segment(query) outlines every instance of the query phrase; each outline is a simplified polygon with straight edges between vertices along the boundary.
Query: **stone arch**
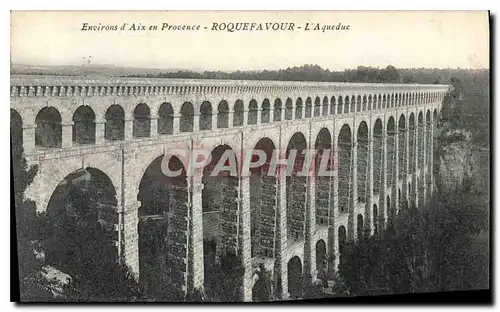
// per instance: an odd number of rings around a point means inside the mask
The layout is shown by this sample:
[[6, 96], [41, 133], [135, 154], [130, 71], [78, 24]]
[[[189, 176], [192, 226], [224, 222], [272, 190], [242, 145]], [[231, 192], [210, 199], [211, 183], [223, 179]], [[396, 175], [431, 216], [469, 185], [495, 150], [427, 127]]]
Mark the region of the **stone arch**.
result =
[[296, 102], [295, 115], [295, 119], [301, 119], [303, 116], [303, 105], [301, 97], [297, 98]]
[[438, 114], [437, 109], [434, 109], [433, 114], [432, 122], [433, 121], [435, 123], [437, 122]]
[[327, 274], [327, 252], [325, 240], [321, 239], [316, 242], [315, 248], [316, 258], [316, 268], [318, 272], [318, 278], [325, 278]]
[[398, 176], [399, 174], [399, 180], [404, 181], [406, 178], [407, 159], [406, 158], [406, 147], [407, 143], [406, 140], [406, 122], [405, 115], [401, 113], [398, 123], [398, 153], [399, 171]]
[[309, 96], [306, 100], [305, 107], [305, 118], [311, 118], [312, 116], [312, 100]]
[[[239, 187], [238, 176], [239, 168], [235, 151], [228, 145], [219, 145], [213, 149], [210, 155], [210, 163], [204, 167], [202, 181], [203, 186], [202, 193], [203, 238], [204, 252], [204, 272], [205, 290], [207, 293], [211, 291], [211, 287], [220, 277], [221, 272], [213, 269], [216, 262], [224, 262], [230, 259], [241, 261], [241, 254], [238, 253], [239, 245], [239, 241], [238, 234], [240, 226], [238, 220], [238, 195]], [[231, 268], [226, 268], [222, 266], [223, 273], [233, 276], [235, 267]]]
[[266, 160], [263, 165], [255, 168], [251, 168], [250, 173], [250, 204], [251, 226], [251, 251], [252, 257], [256, 257], [274, 258], [275, 230], [275, 220], [277, 205], [276, 197], [277, 185], [276, 176], [273, 174], [269, 174], [269, 168], [272, 158], [273, 152], [277, 149], [274, 143], [269, 137], [264, 137], [259, 140], [252, 150], [257, 151], [263, 151], [266, 156]]
[[432, 164], [432, 156], [433, 156], [431, 152], [432, 148], [432, 140], [433, 142], [432, 133], [431, 113], [430, 110], [427, 110], [426, 115], [426, 128], [425, 132], [426, 138], [425, 146], [426, 154], [425, 164], [427, 168], [425, 175], [425, 179], [430, 188], [432, 169], [431, 162]]
[[396, 154], [396, 131], [397, 131], [394, 118], [393, 116], [389, 116], [387, 123], [386, 130], [387, 139], [386, 137], [387, 161], [386, 159], [387, 167], [387, 187], [396, 187], [396, 176], [397, 172], [395, 172]]
[[386, 201], [387, 213], [389, 217], [390, 222], [393, 223], [394, 221], [395, 214], [394, 213], [394, 208], [392, 204], [391, 206], [391, 199], [389, 195], [386, 196]]
[[292, 100], [291, 98], [287, 98], [285, 105], [285, 120], [292, 120], [293, 118], [293, 105]]
[[372, 94], [369, 94], [368, 99], [368, 106], [367, 110], [377, 109], [376, 108], [376, 96], [372, 96]]
[[336, 113], [336, 100], [335, 96], [332, 96], [330, 102], [330, 115], [335, 115]]
[[322, 116], [327, 116], [329, 113], [328, 105], [329, 105], [328, 97], [326, 95], [323, 99], [322, 114]]
[[382, 95], [380, 94], [378, 95], [378, 99], [377, 103], [378, 101], [378, 105], [377, 107], [378, 109], [382, 109], [383, 100], [382, 99]]
[[415, 114], [412, 112], [410, 114], [408, 126], [409, 128], [409, 170], [411, 174], [414, 174], [416, 169], [415, 156], [416, 134]]
[[375, 195], [379, 194], [381, 188], [383, 176], [384, 159], [383, 158], [384, 155], [383, 150], [384, 146], [383, 135], [383, 124], [380, 118], [377, 118], [374, 124], [373, 129], [373, 187], [374, 187], [373, 191]]
[[342, 114], [343, 112], [343, 100], [342, 96], [339, 96], [338, 100], [337, 109], [337, 114]]
[[218, 107], [217, 122], [217, 128], [228, 128], [229, 120], [229, 106], [227, 102], [228, 101], [223, 100], [219, 103]]
[[398, 212], [404, 209], [406, 204], [406, 200], [403, 197], [402, 191], [400, 187], [398, 190], [398, 199], [399, 207]]
[[359, 239], [363, 237], [364, 235], [364, 223], [363, 216], [362, 214], [358, 214], [357, 217], [357, 238]]
[[242, 100], [237, 100], [235, 103], [234, 107], [233, 120], [233, 127], [240, 127], [244, 125], [244, 105]]
[[150, 137], [150, 130], [151, 125], [150, 122], [151, 118], [150, 114], [150, 110], [147, 104], [141, 103], [136, 106], [134, 110], [133, 133], [133, 137], [136, 138]]
[[424, 161], [424, 157], [423, 152], [425, 147], [424, 146], [424, 119], [422, 111], [420, 111], [418, 115], [418, 126], [417, 124], [418, 131], [417, 138], [418, 144], [417, 142], [418, 154], [418, 169], [423, 168]]
[[159, 107], [158, 112], [158, 116], [157, 133], [160, 135], [173, 134], [174, 122], [174, 113], [172, 105], [169, 103], [165, 102]]
[[367, 100], [368, 102], [366, 95], [363, 95], [362, 102], [362, 111], [366, 111], [367, 109]]
[[383, 94], [382, 99], [382, 109], [384, 109], [389, 106], [387, 104], [388, 102], [388, 100], [386, 94]]
[[304, 134], [300, 132], [296, 132], [291, 138], [287, 146], [286, 155], [286, 159], [291, 159], [295, 153], [294, 165], [292, 170], [287, 169], [286, 180], [286, 194], [287, 236], [289, 240], [301, 241], [304, 238], [305, 210], [306, 185], [307, 177], [298, 175], [302, 171], [304, 164], [304, 156], [301, 152], [306, 149], [308, 145]]
[[338, 250], [342, 257], [342, 254], [343, 252], [347, 242], [347, 233], [346, 229], [344, 225], [340, 225], [338, 228]]
[[288, 277], [288, 288], [291, 298], [296, 299], [302, 298], [303, 294], [303, 279], [302, 264], [300, 258], [294, 255], [289, 261], [287, 265]]
[[350, 100], [350, 104], [351, 104], [349, 112], [353, 113], [354, 112], [356, 111], [356, 99], [355, 95], [352, 95]]
[[80, 144], [95, 144], [95, 114], [91, 107], [82, 105], [78, 107], [73, 115], [73, 119], [72, 138], [73, 143]]
[[357, 136], [357, 173], [356, 171], [357, 178], [358, 202], [362, 203], [366, 203], [368, 199], [369, 177], [369, 162], [368, 158], [369, 140], [369, 131], [367, 123], [363, 121], [358, 125]]
[[[267, 302], [272, 298], [273, 294], [273, 283], [275, 284], [279, 278], [275, 277], [274, 280], [272, 279], [268, 271], [267, 271], [264, 263], [259, 263], [257, 272], [253, 274], [253, 278], [257, 275], [257, 280], [252, 288], [252, 302]], [[274, 293], [278, 293], [275, 290]]]
[[[137, 226], [139, 255], [139, 278], [144, 286], [146, 292], [152, 295], [160, 296], [166, 292], [178, 291], [177, 297], [182, 297], [182, 289], [187, 283], [185, 276], [187, 269], [188, 225], [186, 221], [189, 216], [188, 205], [188, 186], [185, 166], [179, 158], [173, 155], [161, 155], [153, 160], [146, 169], [139, 184], [139, 191], [136, 198], [140, 203], [138, 211], [138, 222]], [[167, 167], [172, 174], [166, 174]]]
[[316, 117], [320, 116], [321, 114], [321, 99], [318, 97], [316, 97], [314, 103], [314, 107], [313, 116]]
[[322, 128], [317, 135], [315, 143], [315, 149], [316, 153], [315, 158], [315, 174], [314, 176], [316, 180], [315, 191], [316, 225], [328, 227], [329, 206], [330, 200], [329, 196], [331, 192], [330, 186], [332, 183], [332, 177], [328, 173], [333, 170], [332, 149], [332, 137], [330, 131], [326, 128]]
[[280, 99], [278, 97], [276, 100], [275, 98], [274, 104], [273, 121], [276, 122], [280, 122], [282, 119], [282, 103]]
[[252, 99], [249, 104], [248, 109], [248, 119], [247, 124], [249, 125], [253, 125], [257, 124], [258, 114], [258, 105], [256, 100], [254, 99]]
[[105, 139], [109, 141], [117, 141], [125, 139], [125, 113], [123, 109], [120, 105], [115, 104], [110, 106], [107, 110], [105, 114]]
[[352, 135], [351, 130], [348, 124], [344, 124], [341, 129], [338, 136], [338, 182], [339, 188], [338, 192], [339, 200], [339, 211], [342, 213], [347, 213], [350, 208], [350, 196], [352, 193], [352, 181], [351, 177], [352, 159]]
[[16, 110], [11, 108], [10, 111], [10, 128], [11, 144], [11, 148], [14, 154], [14, 151], [20, 151], [23, 147], [23, 123], [21, 115]]
[[270, 103], [268, 99], [266, 99], [268, 98], [264, 99], [262, 103], [261, 116], [261, 123], [269, 123], [270, 121]]
[[184, 102], [181, 108], [180, 113], [181, 113], [180, 120], [179, 128], [180, 132], [193, 132], [194, 128], [194, 110], [193, 105], [189, 102]]
[[200, 112], [199, 119], [199, 130], [202, 131], [207, 130], [211, 130], [212, 128], [212, 106], [210, 102], [209, 101], [205, 101], [201, 103], [199, 114]]
[[[51, 225], [47, 232], [43, 241], [45, 257], [45, 263], [69, 274], [80, 281], [88, 280], [94, 284], [98, 293], [101, 286], [117, 267], [118, 259], [118, 205], [115, 186], [109, 176], [102, 171], [92, 167], [75, 170], [64, 176], [62, 180], [55, 180], [54, 183], [58, 183], [52, 192], [46, 210], [47, 222]], [[87, 274], [89, 270], [94, 272], [98, 270], [103, 274], [96, 274], [91, 277]]]
[[343, 111], [343, 113], [349, 113], [350, 105], [350, 100], [349, 96], [345, 96], [344, 106]]
[[360, 95], [358, 95], [356, 99], [356, 112], [360, 112], [362, 108], [362, 99]]

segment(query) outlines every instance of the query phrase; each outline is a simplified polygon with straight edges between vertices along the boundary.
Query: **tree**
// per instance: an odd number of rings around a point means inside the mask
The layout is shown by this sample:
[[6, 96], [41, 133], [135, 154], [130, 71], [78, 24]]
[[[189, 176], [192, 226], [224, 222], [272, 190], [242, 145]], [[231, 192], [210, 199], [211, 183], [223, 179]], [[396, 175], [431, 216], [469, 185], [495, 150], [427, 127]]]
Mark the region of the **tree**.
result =
[[34, 180], [38, 170], [38, 166], [33, 166], [29, 168], [23, 154], [21, 127], [17, 122], [15, 118], [11, 118], [11, 166], [12, 174], [11, 178], [14, 186], [14, 202], [10, 204], [14, 211], [17, 243], [20, 297], [21, 301], [46, 301], [51, 300], [52, 296], [46, 287], [47, 283], [42, 278], [40, 273], [42, 266], [41, 260], [36, 257], [34, 247], [38, 238], [39, 226], [36, 210], [36, 206], [34, 202], [24, 198], [24, 193], [29, 184]]
[[259, 270], [257, 271], [258, 279], [253, 288], [252, 296], [252, 301], [256, 302], [263, 301], [271, 301], [273, 297], [272, 292], [273, 294], [272, 287], [271, 272], [265, 268], [264, 264], [261, 263], [259, 266]]
[[386, 68], [381, 70], [379, 75], [379, 79], [380, 81], [385, 83], [388, 82], [399, 82], [400, 78], [400, 75], [398, 71], [394, 66], [390, 65], [389, 64]]
[[205, 274], [205, 292], [204, 297], [206, 301], [213, 302], [237, 302], [242, 300], [240, 286], [242, 283], [244, 272], [244, 268], [241, 262], [241, 257], [230, 252], [226, 252], [216, 260], [216, 262], [206, 266], [208, 268]]

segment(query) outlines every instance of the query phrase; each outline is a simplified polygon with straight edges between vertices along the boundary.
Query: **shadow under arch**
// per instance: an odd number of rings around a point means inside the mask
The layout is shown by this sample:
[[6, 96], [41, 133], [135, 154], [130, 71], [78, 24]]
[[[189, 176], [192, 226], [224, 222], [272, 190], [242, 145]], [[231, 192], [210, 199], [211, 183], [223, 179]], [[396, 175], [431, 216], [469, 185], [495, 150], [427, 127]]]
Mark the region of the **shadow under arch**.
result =
[[110, 278], [117, 268], [119, 259], [118, 248], [118, 207], [115, 188], [110, 178], [99, 169], [89, 167], [71, 172], [57, 186], [51, 196], [47, 206], [46, 215], [48, 227], [43, 238], [43, 243], [45, 247], [45, 262], [72, 276], [74, 283], [92, 291], [99, 297], [100, 291], [104, 291], [106, 280]]

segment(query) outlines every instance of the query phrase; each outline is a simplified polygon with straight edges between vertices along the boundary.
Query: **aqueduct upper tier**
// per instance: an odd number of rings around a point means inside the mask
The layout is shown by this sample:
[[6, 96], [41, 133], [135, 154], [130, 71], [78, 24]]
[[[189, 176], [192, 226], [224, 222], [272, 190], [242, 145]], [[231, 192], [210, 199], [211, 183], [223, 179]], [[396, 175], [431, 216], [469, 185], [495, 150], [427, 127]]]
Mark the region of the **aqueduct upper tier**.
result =
[[[38, 173], [25, 195], [34, 200], [39, 211], [50, 209], [57, 189], [72, 173], [85, 169], [88, 174], [105, 177], [111, 195], [100, 201], [99, 206], [115, 234], [110, 236], [119, 262], [127, 263], [138, 276], [152, 283], [154, 278], [183, 292], [202, 287], [212, 278], [207, 272], [208, 266], [224, 253], [231, 252], [239, 256], [245, 269], [241, 287], [243, 300], [251, 300], [256, 270], [262, 265], [272, 271], [276, 291], [283, 299], [296, 291], [295, 281], [298, 275], [317, 277], [321, 271], [335, 272], [342, 245], [363, 235], [372, 235], [392, 220], [399, 210], [409, 205], [419, 206], [429, 199], [432, 192], [433, 134], [443, 98], [448, 90], [448, 85], [385, 84], [163, 79], [143, 78], [34, 76], [11, 76], [11, 132], [20, 134], [12, 141], [22, 144], [27, 162], [40, 166]], [[275, 151], [287, 155], [292, 150], [316, 149], [318, 154], [327, 153], [336, 170], [336, 176], [270, 176], [265, 174], [269, 160], [249, 177], [208, 176], [203, 170], [192, 176], [185, 175], [186, 163], [175, 157], [170, 157], [169, 166], [180, 169], [181, 178], [171, 179], [160, 175], [161, 157], [180, 147], [188, 151], [198, 148], [209, 149], [215, 159], [228, 149], [235, 151], [237, 167], [241, 165], [245, 151], [259, 149], [270, 155]], [[161, 264], [146, 249], [146, 233], [160, 237]], [[150, 268], [158, 268], [160, 274], [148, 274]], [[151, 226], [160, 222], [165, 227]], [[299, 157], [294, 164], [305, 161]]]

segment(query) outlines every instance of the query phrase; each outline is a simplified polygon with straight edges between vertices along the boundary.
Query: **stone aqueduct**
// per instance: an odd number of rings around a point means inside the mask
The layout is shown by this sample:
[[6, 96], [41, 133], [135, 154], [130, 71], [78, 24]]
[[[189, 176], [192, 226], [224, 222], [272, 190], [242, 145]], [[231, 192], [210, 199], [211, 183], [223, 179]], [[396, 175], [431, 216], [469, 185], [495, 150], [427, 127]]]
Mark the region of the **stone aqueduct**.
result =
[[[141, 279], [138, 225], [140, 220], [139, 184], [148, 167], [172, 147], [217, 149], [221, 147], [234, 149], [239, 156], [243, 150], [257, 148], [278, 150], [283, 153], [289, 148], [331, 150], [331, 158], [339, 164], [337, 177], [296, 177], [275, 176], [220, 178], [215, 186], [205, 187], [204, 173], [199, 172], [172, 186], [170, 196], [168, 243], [167, 266], [172, 268], [170, 282], [184, 291], [204, 287], [204, 213], [203, 190], [219, 195], [217, 244], [240, 254], [245, 270], [242, 286], [243, 299], [251, 301], [255, 267], [262, 263], [274, 273], [277, 290], [284, 299], [288, 296], [289, 262], [298, 261], [300, 273], [314, 277], [322, 266], [336, 271], [341, 245], [362, 235], [372, 235], [391, 221], [399, 209], [408, 205], [422, 205], [432, 194], [433, 132], [443, 97], [448, 90], [446, 85], [365, 84], [343, 83], [251, 81], [185, 80], [134, 78], [11, 76], [11, 115], [22, 123], [22, 140], [27, 161], [40, 167], [38, 173], [25, 195], [34, 200], [39, 211], [46, 210], [56, 186], [71, 173], [82, 168], [93, 168], [107, 176], [116, 193], [113, 227], [118, 260], [127, 264]], [[323, 249], [322, 260], [317, 259], [318, 248]]]

